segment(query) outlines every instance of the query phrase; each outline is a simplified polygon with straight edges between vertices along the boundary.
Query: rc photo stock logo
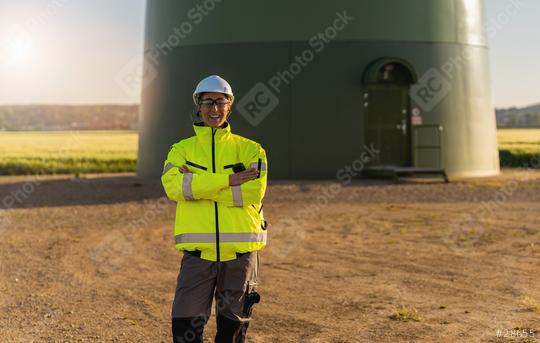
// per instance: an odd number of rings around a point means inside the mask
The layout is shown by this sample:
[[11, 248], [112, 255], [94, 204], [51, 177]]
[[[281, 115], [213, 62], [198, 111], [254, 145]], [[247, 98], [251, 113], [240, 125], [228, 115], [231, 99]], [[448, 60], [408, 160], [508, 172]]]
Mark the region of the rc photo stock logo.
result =
[[145, 54], [146, 59], [139, 55], [134, 56], [116, 75], [114, 79], [116, 83], [126, 95], [134, 98], [138, 98], [142, 89], [146, 88], [158, 75], [158, 71], [154, 64]]
[[253, 126], [257, 126], [279, 105], [279, 98], [263, 83], [259, 81], [238, 103], [237, 108], [240, 114]]
[[419, 79], [418, 83], [412, 86], [410, 90], [410, 97], [425, 111], [430, 111], [433, 109], [447, 96], [451, 89], [451, 85], [447, 78], [437, 68], [431, 68]]
[[258, 126], [279, 104], [278, 95], [284, 85], [290, 85], [316, 57], [320, 53], [339, 35], [353, 19], [345, 10], [336, 13], [331, 23], [322, 30], [309, 38], [307, 42], [309, 46], [291, 59], [294, 60], [283, 70], [276, 72], [266, 83], [260, 82], [256, 83], [238, 102], [236, 108], [241, 115], [253, 126]]

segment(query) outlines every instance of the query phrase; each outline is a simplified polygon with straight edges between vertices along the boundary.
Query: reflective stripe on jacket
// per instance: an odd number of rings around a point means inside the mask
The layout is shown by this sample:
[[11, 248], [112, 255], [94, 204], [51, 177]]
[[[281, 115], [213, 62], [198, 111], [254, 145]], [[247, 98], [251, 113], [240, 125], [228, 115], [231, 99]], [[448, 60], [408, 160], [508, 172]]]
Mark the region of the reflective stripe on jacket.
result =
[[[168, 198], [177, 202], [175, 226], [175, 241], [177, 250], [200, 250], [202, 259], [214, 261], [228, 261], [236, 258], [236, 253], [240, 253], [258, 250], [266, 246], [266, 229], [263, 216], [262, 201], [266, 190], [267, 174], [267, 161], [265, 151], [258, 143], [231, 133], [230, 123], [226, 123], [226, 127], [217, 129], [197, 124], [193, 125], [196, 135], [172, 145], [164, 165], [161, 181]], [[238, 186], [229, 186], [229, 175], [234, 173], [232, 166], [242, 162], [246, 168], [254, 167], [259, 170], [259, 177]], [[178, 168], [184, 164], [190, 169], [191, 173], [182, 174]]]

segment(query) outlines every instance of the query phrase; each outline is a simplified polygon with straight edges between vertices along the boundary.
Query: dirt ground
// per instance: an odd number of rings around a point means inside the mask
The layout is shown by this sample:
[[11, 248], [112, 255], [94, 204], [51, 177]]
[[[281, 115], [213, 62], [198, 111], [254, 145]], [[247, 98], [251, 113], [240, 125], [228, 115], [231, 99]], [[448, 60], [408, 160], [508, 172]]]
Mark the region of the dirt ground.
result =
[[[540, 342], [540, 170], [506, 170], [498, 177], [454, 181], [448, 184], [432, 182], [355, 181], [347, 186], [328, 181], [272, 182], [265, 198], [265, 214], [270, 223], [268, 248], [261, 252], [260, 287], [262, 302], [254, 306], [254, 317], [249, 330], [249, 342]], [[170, 310], [180, 258], [173, 244], [174, 203], [165, 199], [159, 182], [140, 180], [129, 174], [86, 176], [76, 179], [67, 176], [43, 177], [0, 177], [0, 342], [170, 342]], [[212, 342], [216, 321], [213, 315], [205, 331], [205, 341]]]

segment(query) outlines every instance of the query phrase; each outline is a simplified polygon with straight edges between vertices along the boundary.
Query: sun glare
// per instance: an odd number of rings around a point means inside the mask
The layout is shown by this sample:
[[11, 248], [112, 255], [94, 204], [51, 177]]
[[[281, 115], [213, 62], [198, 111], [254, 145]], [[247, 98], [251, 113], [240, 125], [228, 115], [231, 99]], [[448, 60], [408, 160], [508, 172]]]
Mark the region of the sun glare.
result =
[[33, 43], [30, 37], [23, 35], [18, 35], [9, 40], [7, 46], [7, 61], [9, 65], [16, 66], [27, 66], [31, 61], [33, 53]]

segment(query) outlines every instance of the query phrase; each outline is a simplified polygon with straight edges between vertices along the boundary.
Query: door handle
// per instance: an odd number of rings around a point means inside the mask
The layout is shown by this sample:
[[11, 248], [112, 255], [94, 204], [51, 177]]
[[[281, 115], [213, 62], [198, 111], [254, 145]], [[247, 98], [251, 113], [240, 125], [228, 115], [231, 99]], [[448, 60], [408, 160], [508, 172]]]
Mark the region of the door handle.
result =
[[401, 130], [403, 135], [406, 135], [407, 133], [407, 124], [405, 119], [403, 119], [402, 122], [402, 124], [397, 124], [396, 127], [399, 131], [399, 129]]

